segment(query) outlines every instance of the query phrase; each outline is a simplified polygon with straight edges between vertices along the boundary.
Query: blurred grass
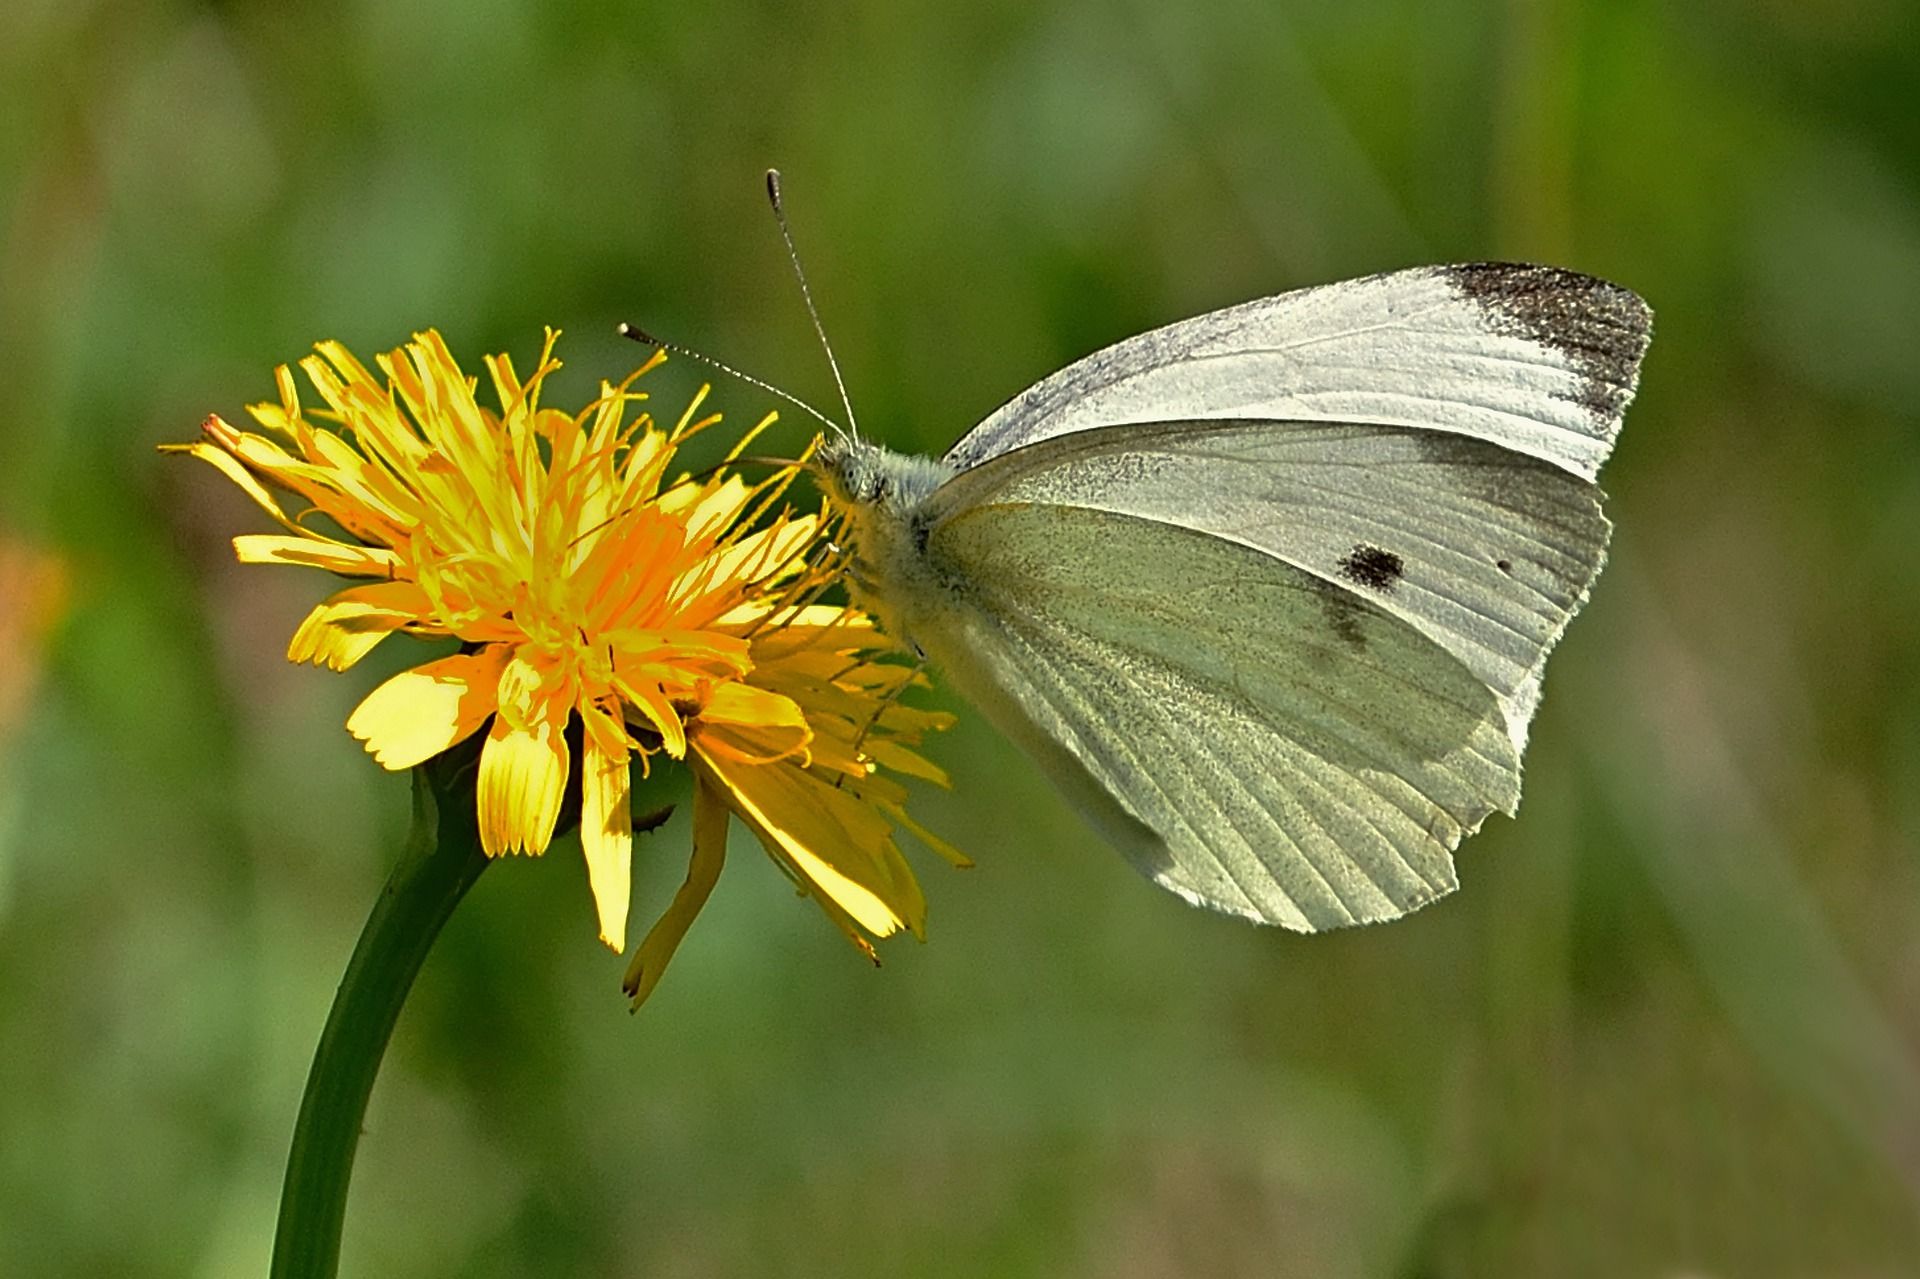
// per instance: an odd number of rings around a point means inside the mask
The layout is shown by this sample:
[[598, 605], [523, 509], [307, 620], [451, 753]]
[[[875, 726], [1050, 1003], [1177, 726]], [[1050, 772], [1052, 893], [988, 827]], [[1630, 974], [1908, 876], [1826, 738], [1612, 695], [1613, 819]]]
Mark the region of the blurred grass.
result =
[[[349, 1274], [1482, 1275], [1900, 1275], [1920, 1271], [1920, 560], [1920, 112], [1920, 19], [1906, 0], [1343, 4], [775, 6], [147, 3], [10, 1], [0, 24], [0, 343], [12, 377], [0, 439], [0, 537], [59, 553], [72, 608], [47, 650], [4, 654], [39, 690], [0, 755], [0, 1274], [258, 1274], [299, 1086], [328, 998], [405, 819], [405, 783], [373, 769], [338, 725], [387, 665], [336, 678], [280, 660], [319, 583], [232, 565], [225, 540], [259, 518], [211, 475], [152, 452], [271, 390], [270, 368], [333, 336], [368, 354], [435, 324], [467, 361], [563, 326], [568, 395], [635, 363], [612, 324], [631, 318], [823, 401], [831, 392], [757, 190], [775, 163], [864, 424], [894, 445], [939, 449], [1007, 395], [1093, 346], [1153, 324], [1281, 288], [1431, 259], [1541, 257], [1625, 281], [1654, 302], [1659, 336], [1608, 483], [1621, 538], [1595, 600], [1555, 661], [1518, 823], [1497, 822], [1465, 851], [1460, 894], [1400, 925], [1304, 940], [1193, 912], [1137, 881], [976, 721], [939, 746], [959, 785], [923, 808], [981, 862], [965, 875], [927, 865], [933, 941], [890, 945], [876, 975], [745, 846], [646, 1014], [623, 1016], [618, 962], [596, 948], [576, 845], [488, 876], [428, 964], [377, 1093], [347, 1231]], [[658, 908], [685, 867], [680, 818], [641, 847], [638, 909]], [[769, 407], [750, 387], [716, 387], [736, 422]]]

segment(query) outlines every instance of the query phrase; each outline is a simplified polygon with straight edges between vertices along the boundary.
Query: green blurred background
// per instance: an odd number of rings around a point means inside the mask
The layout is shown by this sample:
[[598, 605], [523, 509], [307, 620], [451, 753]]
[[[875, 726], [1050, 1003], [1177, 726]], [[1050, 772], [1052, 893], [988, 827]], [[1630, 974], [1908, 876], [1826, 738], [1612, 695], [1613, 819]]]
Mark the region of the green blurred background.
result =
[[[63, 621], [0, 655], [16, 696], [0, 742], [0, 1275], [258, 1275], [301, 1081], [335, 982], [405, 824], [406, 782], [373, 767], [340, 725], [403, 645], [343, 677], [285, 663], [285, 641], [328, 584], [314, 573], [233, 566], [226, 539], [265, 522], [211, 470], [153, 450], [272, 392], [271, 368], [334, 336], [366, 356], [434, 324], [470, 366], [495, 349], [531, 361], [544, 324], [565, 328], [562, 403], [637, 362], [612, 325], [631, 318], [824, 402], [833, 396], [759, 190], [774, 163], [864, 425], [894, 445], [937, 450], [1012, 392], [1094, 346], [1160, 322], [1296, 285], [1438, 259], [1542, 258], [1627, 282], [1659, 313], [1642, 393], [1606, 478], [1619, 531], [1613, 565], [1552, 666], [1519, 822], [1498, 819], [1463, 851], [1461, 892], [1401, 924], [1304, 939], [1193, 911], [1134, 877], [973, 717], [934, 748], [959, 784], [919, 809], [980, 862], [964, 874], [927, 860], [930, 942], [892, 941], [876, 973], [745, 843], [653, 1003], [631, 1019], [594, 930], [576, 841], [488, 873], [443, 938], [404, 1017], [373, 1103], [347, 1227], [350, 1275], [1910, 1275], [1920, 1270], [1920, 10], [1909, 0], [1474, 3], [1470, 0], [787, 6], [347, 0], [337, 5], [10, 0], [0, 5], [1, 538], [54, 555], [67, 586]], [[639, 847], [637, 916], [659, 909], [685, 869], [685, 816]], [[722, 382], [715, 400], [742, 423], [772, 401]], [[684, 360], [656, 377], [675, 400], [702, 380]]]

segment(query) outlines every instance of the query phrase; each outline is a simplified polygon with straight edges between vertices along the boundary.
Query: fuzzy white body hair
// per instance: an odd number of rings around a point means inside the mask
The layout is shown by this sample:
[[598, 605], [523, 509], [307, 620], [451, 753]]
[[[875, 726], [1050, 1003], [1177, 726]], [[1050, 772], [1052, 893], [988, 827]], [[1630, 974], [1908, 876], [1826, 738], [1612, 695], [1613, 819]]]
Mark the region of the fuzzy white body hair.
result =
[[903, 454], [864, 441], [839, 439], [823, 443], [815, 461], [831, 500], [848, 513], [853, 556], [847, 580], [855, 603], [878, 618], [884, 631], [898, 644], [924, 656], [926, 652], [915, 635], [915, 622], [946, 606], [940, 574], [932, 570], [926, 555], [925, 500], [956, 471], [950, 465], [927, 457]]

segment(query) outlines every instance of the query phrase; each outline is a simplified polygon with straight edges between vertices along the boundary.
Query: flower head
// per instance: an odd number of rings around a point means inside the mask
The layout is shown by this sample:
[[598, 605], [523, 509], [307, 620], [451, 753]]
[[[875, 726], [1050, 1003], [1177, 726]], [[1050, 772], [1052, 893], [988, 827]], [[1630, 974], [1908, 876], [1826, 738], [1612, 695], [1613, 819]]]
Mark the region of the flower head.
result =
[[[922, 926], [925, 902], [892, 837], [897, 826], [927, 837], [904, 813], [901, 787], [876, 769], [944, 780], [912, 747], [946, 717], [897, 704], [911, 671], [876, 659], [882, 646], [864, 614], [815, 602], [830, 573], [814, 556], [821, 520], [780, 505], [797, 465], [750, 485], [724, 466], [700, 478], [669, 474], [677, 447], [720, 416], [698, 417], [704, 386], [670, 429], [631, 409], [648, 398], [633, 385], [662, 355], [573, 415], [540, 404], [541, 383], [558, 367], [551, 330], [534, 373], [523, 380], [505, 355], [486, 361], [499, 409], [484, 408], [438, 334], [431, 331], [377, 360], [379, 379], [336, 342], [300, 362], [326, 409], [304, 410], [290, 369], [278, 370], [279, 401], [249, 408], [259, 432], [240, 431], [215, 415], [186, 451], [211, 463], [242, 487], [285, 531], [235, 538], [242, 562], [310, 565], [362, 580], [322, 601], [295, 631], [288, 657], [345, 671], [393, 633], [459, 639], [462, 650], [391, 677], [361, 702], [346, 724], [385, 768], [408, 769], [485, 729], [475, 793], [481, 840], [488, 855], [543, 852], [553, 836], [572, 775], [579, 773], [581, 836], [603, 941], [624, 951], [631, 864], [630, 770], [661, 755], [691, 761], [696, 774], [695, 850], [688, 882], [637, 954], [630, 984], [643, 997], [713, 884], [730, 811], [738, 813], [772, 854], [854, 939]], [[267, 486], [297, 494], [309, 507], [290, 515]], [[770, 414], [727, 457], [732, 464]]]

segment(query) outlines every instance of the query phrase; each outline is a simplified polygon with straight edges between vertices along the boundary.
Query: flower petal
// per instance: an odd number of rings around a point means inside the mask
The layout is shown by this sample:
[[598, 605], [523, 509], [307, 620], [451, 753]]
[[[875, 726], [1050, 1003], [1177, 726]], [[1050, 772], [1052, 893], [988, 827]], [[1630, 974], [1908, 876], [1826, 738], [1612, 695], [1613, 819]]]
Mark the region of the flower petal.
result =
[[639, 945], [622, 985], [636, 1009], [651, 995], [686, 932], [712, 892], [724, 862], [729, 808], [705, 778], [696, 780], [693, 823], [693, 851], [687, 877], [667, 909]]
[[403, 581], [370, 583], [342, 590], [318, 606], [301, 623], [289, 645], [288, 659], [295, 662], [311, 662], [340, 672], [350, 668], [396, 629], [431, 616], [432, 602], [416, 583]]
[[504, 646], [492, 646], [477, 653], [451, 656], [396, 675], [375, 689], [348, 718], [347, 727], [382, 766], [395, 771], [413, 767], [468, 737], [495, 711], [497, 683], [510, 651]]
[[571, 758], [564, 736], [565, 710], [557, 721], [542, 718], [515, 729], [499, 714], [481, 755], [476, 802], [482, 845], [488, 856], [522, 852], [537, 856], [546, 850], [558, 821]]
[[392, 577], [403, 561], [395, 552], [383, 548], [352, 545], [314, 537], [266, 534], [243, 534], [232, 539], [237, 558], [241, 563], [277, 563], [315, 567], [348, 576]]
[[737, 598], [742, 583], [760, 583], [788, 569], [814, 538], [817, 520], [801, 516], [746, 535], [683, 573], [674, 582], [670, 592], [674, 598], [687, 601], [687, 607], [699, 610], [705, 597], [716, 596], [721, 601], [717, 610], [710, 605], [706, 611], [724, 611]]
[[685, 728], [678, 711], [658, 686], [642, 682], [630, 683], [616, 676], [614, 686], [626, 701], [640, 713], [641, 719], [659, 733], [664, 748], [673, 759], [684, 757], [686, 747]]
[[[162, 446], [162, 452], [180, 453], [196, 457], [216, 467], [279, 524], [296, 534], [305, 532], [284, 511], [268, 489], [226, 448], [209, 441], [203, 440], [191, 444]], [[227, 426], [227, 430], [237, 439], [239, 434]], [[210, 423], [220, 421], [216, 416], [209, 419]]]
[[930, 782], [941, 787], [950, 789], [950, 779], [946, 771], [912, 750], [899, 744], [897, 740], [869, 733], [862, 744], [862, 749], [878, 764], [894, 771]]
[[707, 749], [703, 733], [693, 739], [694, 750], [733, 808], [746, 820], [772, 856], [788, 861], [811, 883], [875, 936], [885, 937], [906, 926], [919, 936], [924, 933], [925, 899], [911, 871], [892, 840], [889, 822], [851, 791], [834, 787], [793, 763], [745, 764]]
[[738, 515], [751, 497], [751, 489], [737, 476], [730, 475], [704, 484], [681, 482], [660, 494], [657, 500], [659, 508], [683, 520], [689, 541], [716, 535]]
[[766, 764], [798, 754], [805, 749], [813, 734], [800, 706], [787, 697], [747, 683], [729, 682], [715, 686], [698, 717], [708, 751], [727, 754], [745, 764]]
[[584, 704], [579, 708], [585, 726], [582, 783], [581, 841], [598, 918], [600, 937], [616, 954], [624, 953], [631, 887], [632, 821], [630, 802], [630, 758], [624, 730], [600, 708]]

